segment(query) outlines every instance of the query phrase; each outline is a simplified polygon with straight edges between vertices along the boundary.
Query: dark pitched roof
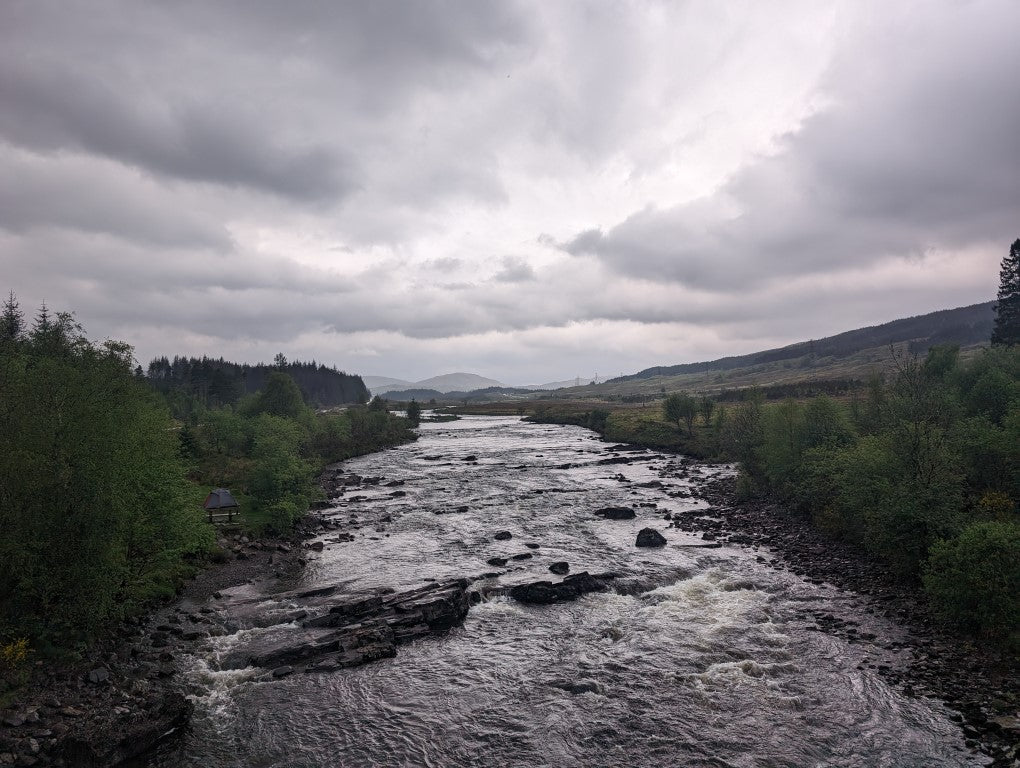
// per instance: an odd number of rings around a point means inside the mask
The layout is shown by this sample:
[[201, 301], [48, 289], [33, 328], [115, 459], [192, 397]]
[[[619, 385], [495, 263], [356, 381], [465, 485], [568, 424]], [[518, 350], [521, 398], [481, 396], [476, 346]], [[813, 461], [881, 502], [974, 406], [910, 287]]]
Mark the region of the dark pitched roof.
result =
[[206, 510], [239, 507], [239, 505], [228, 490], [223, 488], [219, 488], [211, 491], [207, 497], [203, 505]]

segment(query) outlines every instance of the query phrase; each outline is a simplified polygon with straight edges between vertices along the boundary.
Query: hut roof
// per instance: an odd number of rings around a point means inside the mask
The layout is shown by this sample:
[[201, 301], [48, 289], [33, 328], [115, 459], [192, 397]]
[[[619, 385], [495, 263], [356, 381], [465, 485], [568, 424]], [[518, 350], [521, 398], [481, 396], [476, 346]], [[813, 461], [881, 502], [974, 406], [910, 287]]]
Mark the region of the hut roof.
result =
[[211, 490], [203, 505], [206, 510], [214, 509], [233, 508], [239, 507], [238, 502], [234, 499], [229, 490], [221, 488]]

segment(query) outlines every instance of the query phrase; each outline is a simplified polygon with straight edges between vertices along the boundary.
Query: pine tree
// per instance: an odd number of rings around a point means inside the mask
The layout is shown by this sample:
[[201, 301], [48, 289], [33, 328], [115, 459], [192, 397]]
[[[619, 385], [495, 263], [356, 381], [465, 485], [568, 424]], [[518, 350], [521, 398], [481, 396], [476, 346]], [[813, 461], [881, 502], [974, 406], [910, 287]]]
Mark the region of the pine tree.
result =
[[16, 341], [21, 338], [25, 330], [25, 320], [13, 291], [11, 291], [8, 298], [4, 303], [0, 320], [0, 342]]
[[1000, 283], [995, 310], [995, 318], [991, 341], [992, 345], [1015, 345], [1020, 343], [1020, 238], [1012, 243], [1009, 255], [1003, 259], [1000, 274]]

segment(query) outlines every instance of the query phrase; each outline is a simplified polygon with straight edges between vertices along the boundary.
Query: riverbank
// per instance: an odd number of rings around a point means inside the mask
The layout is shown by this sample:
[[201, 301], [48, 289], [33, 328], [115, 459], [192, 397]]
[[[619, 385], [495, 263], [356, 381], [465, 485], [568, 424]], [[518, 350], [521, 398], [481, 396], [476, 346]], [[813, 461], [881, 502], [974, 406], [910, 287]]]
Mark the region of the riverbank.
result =
[[[737, 500], [735, 477], [712, 481], [698, 494], [712, 505], [711, 509], [672, 514], [670, 527], [689, 532], [702, 532], [706, 541], [764, 550], [758, 559], [818, 584], [826, 584], [864, 596], [872, 604], [867, 611], [892, 620], [909, 630], [907, 643], [890, 644], [889, 649], [903, 651], [903, 666], [872, 665], [875, 671], [907, 695], [940, 699], [959, 714], [954, 719], [959, 723], [970, 747], [991, 757], [995, 767], [1020, 765], [1020, 666], [1016, 657], [973, 638], [947, 632], [933, 619], [920, 588], [903, 584], [888, 567], [862, 550], [827, 536], [804, 518], [768, 502]], [[851, 643], [875, 638], [863, 636], [855, 622], [820, 613], [814, 617], [818, 629]]]
[[113, 766], [145, 753], [164, 737], [187, 724], [192, 707], [176, 684], [175, 656], [209, 635], [209, 625], [200, 606], [218, 590], [303, 567], [302, 543], [322, 525], [316, 518], [304, 518], [288, 536], [254, 540], [237, 533], [219, 539], [223, 560], [211, 564], [186, 585], [172, 605], [156, 609], [152, 614], [126, 621], [94, 644], [79, 660], [63, 662], [49, 661], [37, 663], [18, 700], [0, 714], [0, 765], [35, 766]]
[[705, 460], [718, 460], [722, 458], [713, 429], [705, 425], [700, 415], [689, 431], [663, 420], [661, 403], [622, 404], [599, 401], [529, 401], [518, 403], [494, 403], [452, 407], [446, 410], [454, 414], [493, 416], [522, 416], [528, 422], [580, 426], [594, 431], [607, 441], [620, 442], [672, 453], [678, 453]]
[[[331, 524], [310, 511], [286, 535], [257, 537], [238, 531], [218, 536], [219, 555], [182, 587], [171, 603], [119, 624], [100, 639], [77, 660], [36, 662], [16, 701], [0, 712], [0, 766], [104, 766], [129, 765], [175, 731], [187, 726], [192, 707], [178, 684], [175, 658], [219, 630], [207, 617], [206, 603], [221, 590], [263, 580], [292, 577], [304, 567], [309, 538], [329, 530]], [[330, 484], [337, 472], [328, 469], [323, 475], [323, 488], [327, 495], [336, 490]]]

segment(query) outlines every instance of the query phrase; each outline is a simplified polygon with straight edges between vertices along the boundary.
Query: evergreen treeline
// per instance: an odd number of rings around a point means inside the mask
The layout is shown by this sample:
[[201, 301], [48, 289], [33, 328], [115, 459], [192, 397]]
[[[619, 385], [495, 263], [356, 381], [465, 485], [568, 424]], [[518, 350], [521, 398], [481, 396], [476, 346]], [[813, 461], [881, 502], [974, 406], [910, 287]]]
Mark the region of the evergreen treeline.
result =
[[205, 407], [213, 407], [236, 404], [242, 397], [262, 390], [272, 371], [282, 371], [291, 377], [297, 384], [305, 401], [315, 407], [331, 407], [336, 405], [369, 402], [369, 392], [360, 376], [348, 374], [315, 362], [288, 361], [279, 354], [274, 365], [259, 364], [253, 365], [232, 363], [221, 358], [162, 357], [151, 360], [146, 375], [154, 387], [168, 396], [178, 410], [183, 404], [195, 402]]
[[767, 406], [755, 401], [729, 413], [720, 435], [724, 449], [741, 461], [744, 494], [768, 493], [794, 509], [810, 515], [819, 527], [859, 544], [894, 566], [905, 578], [921, 580], [938, 614], [961, 628], [1016, 638], [1020, 620], [1020, 520], [1016, 511], [1020, 497], [1020, 347], [993, 346], [965, 365], [959, 363], [957, 346], [934, 347], [923, 361], [899, 358], [896, 373], [889, 381], [873, 378], [864, 396], [844, 405], [825, 396]]
[[[317, 415], [287, 369], [305, 373], [311, 399], [366, 394], [361, 379], [311, 364], [247, 367], [248, 375], [232, 379], [260, 389], [254, 394], [184, 391], [202, 381], [218, 386], [246, 367], [178, 358], [181, 387], [158, 391], [133, 363], [131, 347], [119, 342], [92, 343], [68, 314], [51, 315], [44, 306], [30, 329], [12, 293], [0, 313], [0, 646], [28, 638], [35, 648], [76, 648], [112, 622], [141, 611], [151, 601], [170, 597], [196, 565], [217, 552], [213, 527], [207, 521], [201, 503], [212, 486], [229, 486], [241, 503], [241, 523], [253, 531], [285, 531], [317, 495], [316, 475], [324, 464], [415, 438], [407, 420], [364, 405]], [[234, 405], [208, 406], [222, 393]], [[181, 408], [184, 419], [174, 419], [168, 404]]]

